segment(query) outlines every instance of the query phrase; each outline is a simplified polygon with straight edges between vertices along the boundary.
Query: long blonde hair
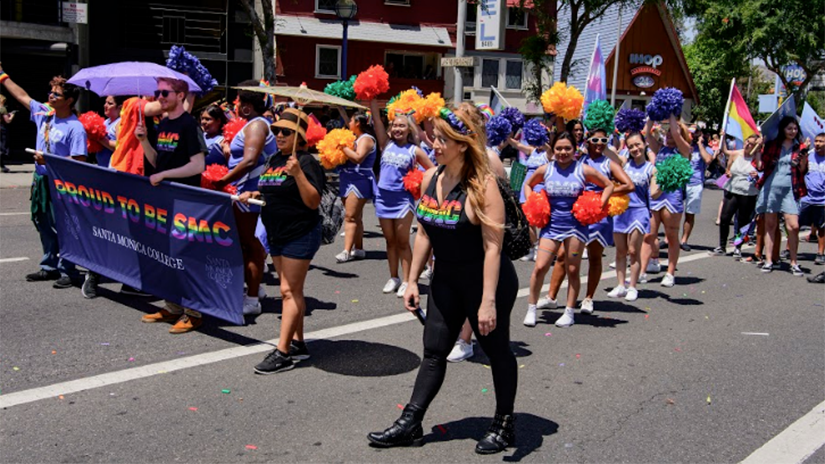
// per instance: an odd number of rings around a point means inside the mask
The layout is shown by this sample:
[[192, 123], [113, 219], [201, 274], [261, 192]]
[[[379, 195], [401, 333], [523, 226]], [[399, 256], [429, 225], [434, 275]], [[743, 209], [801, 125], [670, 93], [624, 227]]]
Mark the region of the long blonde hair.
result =
[[459, 143], [464, 143], [467, 147], [464, 153], [464, 162], [461, 174], [461, 186], [467, 191], [468, 199], [480, 221], [488, 226], [502, 228], [502, 224], [494, 222], [485, 214], [487, 181], [493, 174], [486, 151], [486, 140], [485, 127], [473, 113], [478, 111], [472, 106], [472, 113], [463, 107], [454, 112], [455, 116], [468, 128], [468, 134], [462, 134], [455, 129], [446, 121], [439, 117], [433, 118], [434, 127], [446, 137]]

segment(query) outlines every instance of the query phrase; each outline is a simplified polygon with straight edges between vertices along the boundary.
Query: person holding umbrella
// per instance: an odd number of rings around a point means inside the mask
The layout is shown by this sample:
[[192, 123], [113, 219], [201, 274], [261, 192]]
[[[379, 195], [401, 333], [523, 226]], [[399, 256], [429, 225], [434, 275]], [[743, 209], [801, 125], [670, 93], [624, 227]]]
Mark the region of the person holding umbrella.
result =
[[81, 89], [66, 82], [65, 78], [58, 76], [50, 81], [51, 90], [48, 96], [48, 106], [31, 98], [28, 93], [11, 80], [0, 64], [0, 84], [22, 105], [30, 109], [32, 122], [37, 126], [36, 148], [37, 152], [34, 157], [36, 163], [31, 196], [31, 210], [33, 223], [39, 233], [44, 254], [40, 264], [41, 269], [37, 272], [27, 275], [26, 280], [30, 282], [55, 280], [53, 288], [70, 288], [78, 273], [73, 264], [59, 256], [59, 244], [48, 185], [48, 180], [44, 153], [85, 161], [87, 154], [87, 138], [85, 130], [73, 111], [74, 106], [80, 94]]
[[[199, 187], [201, 175], [205, 168], [204, 155], [206, 148], [198, 123], [192, 115], [185, 111], [184, 101], [189, 91], [188, 83], [181, 81], [162, 77], [158, 81], [155, 96], [167, 116], [158, 123], [156, 139], [150, 141], [144, 124], [138, 124], [134, 132], [135, 137], [140, 141], [147, 161], [155, 169], [149, 179], [151, 184], [156, 186], [165, 180], [173, 180], [179, 183]], [[143, 316], [142, 321], [148, 323], [177, 321], [168, 332], [175, 334], [189, 332], [198, 328], [202, 323], [202, 317], [200, 313], [167, 300], [166, 307], [156, 313]]]

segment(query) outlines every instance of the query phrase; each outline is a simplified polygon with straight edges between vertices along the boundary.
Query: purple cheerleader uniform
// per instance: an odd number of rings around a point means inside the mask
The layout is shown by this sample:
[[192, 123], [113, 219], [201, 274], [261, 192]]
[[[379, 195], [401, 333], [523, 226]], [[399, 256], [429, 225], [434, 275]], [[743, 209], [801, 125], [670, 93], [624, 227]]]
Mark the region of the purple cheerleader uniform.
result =
[[613, 218], [614, 224], [614, 233], [626, 234], [630, 234], [633, 230], [637, 230], [643, 234], [650, 233], [650, 221], [649, 200], [650, 180], [652, 176], [653, 165], [647, 161], [644, 162], [640, 165], [636, 165], [635, 161], [631, 159], [624, 165], [624, 170], [635, 186], [635, 190], [627, 194], [629, 198], [629, 205], [627, 210], [622, 214]]
[[[434, 166], [438, 166], [435, 155], [435, 151], [434, 148], [428, 146], [426, 142], [422, 141], [419, 146], [425, 153], [433, 164]], [[419, 164], [417, 169], [425, 173], [427, 170], [425, 167]]]
[[358, 199], [374, 199], [377, 187], [372, 167], [374, 166], [377, 150], [377, 144], [374, 138], [368, 134], [363, 134], [357, 138], [355, 144], [357, 149], [358, 142], [365, 138], [371, 139], [374, 145], [372, 150], [359, 165], [349, 160], [339, 169], [339, 194], [341, 198], [346, 198], [353, 192]]
[[[227, 166], [230, 171], [234, 169], [243, 159], [245, 140], [244, 130], [252, 123], [259, 120], [266, 123], [267, 131], [264, 147], [258, 158], [254, 167], [242, 177], [232, 183], [237, 189], [237, 195], [247, 191], [257, 191], [259, 178], [265, 169], [265, 163], [268, 158], [278, 152], [275, 137], [269, 129], [269, 124], [268, 120], [262, 117], [257, 117], [248, 122], [243, 129], [239, 131], [233, 139], [230, 145], [230, 156]], [[260, 206], [252, 205], [246, 205], [239, 202], [235, 202], [236, 207], [243, 212], [249, 212], [260, 213]]]
[[[674, 214], [682, 214], [684, 211], [683, 191], [681, 189], [673, 192], [663, 192], [659, 198], [650, 201], [650, 211], [659, 211], [665, 208], [670, 212]], [[682, 156], [676, 148], [663, 146], [656, 155], [656, 162], [659, 163], [672, 156]]]
[[559, 167], [555, 161], [551, 161], [547, 166], [544, 178], [544, 188], [548, 195], [551, 208], [550, 221], [541, 231], [540, 238], [549, 239], [560, 242], [570, 237], [574, 237], [586, 244], [588, 236], [588, 227], [583, 225], [576, 220], [572, 212], [573, 205], [585, 188], [585, 181], [582, 164], [574, 161], [566, 168]]
[[[524, 182], [528, 181], [538, 168], [548, 163], [549, 161], [545, 151], [536, 149], [534, 147], [533, 151], [523, 164], [528, 168], [525, 175]], [[520, 190], [520, 203], [522, 204], [526, 202], [526, 198], [523, 187]], [[532, 191], [538, 192], [544, 189], [541, 184], [537, 184]]]
[[[588, 225], [588, 239], [586, 242], [588, 245], [594, 241], [598, 241], [603, 247], [613, 246], [613, 219], [608, 217], [595, 224]], [[612, 180], [611, 161], [603, 155], [595, 159], [588, 155], [580, 158], [580, 163], [591, 167], [602, 174], [610, 180]], [[585, 187], [585, 191], [601, 192], [605, 189], [597, 185], [588, 182]]]
[[416, 145], [410, 144], [400, 147], [391, 141], [383, 151], [380, 164], [380, 175], [375, 203], [376, 214], [379, 219], [401, 219], [415, 210], [413, 197], [404, 187], [403, 178], [416, 164]]

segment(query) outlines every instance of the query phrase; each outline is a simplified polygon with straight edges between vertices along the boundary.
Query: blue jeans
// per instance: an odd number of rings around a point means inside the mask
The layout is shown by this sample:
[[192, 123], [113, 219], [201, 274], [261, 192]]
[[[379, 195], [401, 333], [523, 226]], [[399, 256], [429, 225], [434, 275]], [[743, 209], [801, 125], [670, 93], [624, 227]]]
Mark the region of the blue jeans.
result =
[[62, 276], [77, 277], [79, 274], [74, 264], [60, 257], [59, 252], [59, 242], [55, 223], [54, 212], [51, 198], [48, 195], [46, 212], [40, 211], [32, 215], [32, 220], [40, 236], [41, 243], [44, 253], [40, 263], [41, 269], [48, 271], [59, 271]]

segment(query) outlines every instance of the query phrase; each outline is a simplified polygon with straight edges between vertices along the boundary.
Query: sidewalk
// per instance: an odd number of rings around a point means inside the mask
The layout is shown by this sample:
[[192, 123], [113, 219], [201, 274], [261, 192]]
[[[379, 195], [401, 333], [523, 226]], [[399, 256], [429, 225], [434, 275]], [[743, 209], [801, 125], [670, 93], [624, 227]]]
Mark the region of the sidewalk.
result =
[[32, 182], [34, 163], [28, 164], [7, 165], [11, 172], [9, 173], [0, 173], [0, 189], [21, 188], [29, 188]]

